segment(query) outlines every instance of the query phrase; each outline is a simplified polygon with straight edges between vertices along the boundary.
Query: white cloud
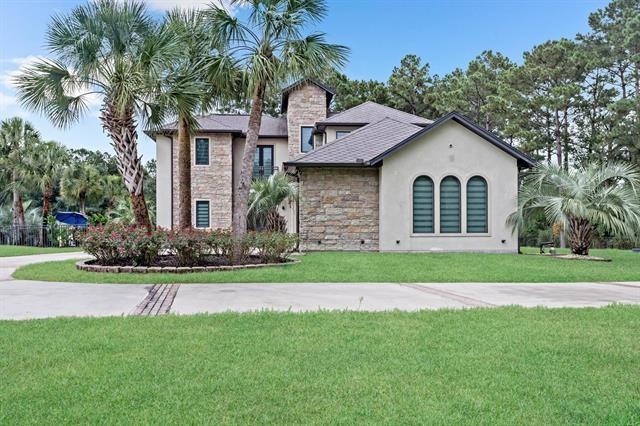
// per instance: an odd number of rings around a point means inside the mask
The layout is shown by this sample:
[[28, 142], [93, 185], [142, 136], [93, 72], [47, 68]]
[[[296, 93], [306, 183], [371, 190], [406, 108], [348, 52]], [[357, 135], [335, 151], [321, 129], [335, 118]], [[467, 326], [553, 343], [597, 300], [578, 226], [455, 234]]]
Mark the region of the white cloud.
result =
[[2, 92], [0, 92], [0, 110], [4, 110], [17, 105], [16, 100], [17, 99], [13, 96], [8, 95]]

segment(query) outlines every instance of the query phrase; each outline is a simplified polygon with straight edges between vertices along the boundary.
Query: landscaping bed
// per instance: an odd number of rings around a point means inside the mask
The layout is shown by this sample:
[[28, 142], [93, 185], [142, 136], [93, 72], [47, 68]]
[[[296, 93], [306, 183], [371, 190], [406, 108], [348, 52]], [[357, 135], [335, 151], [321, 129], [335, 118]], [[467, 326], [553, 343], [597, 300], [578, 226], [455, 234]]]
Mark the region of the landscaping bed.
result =
[[219, 271], [232, 270], [273, 266], [277, 266], [299, 262], [298, 260], [286, 259], [279, 259], [272, 263], [267, 262], [266, 260], [258, 256], [249, 256], [235, 263], [230, 262], [228, 259], [217, 256], [206, 256], [202, 258], [197, 266], [180, 266], [180, 261], [176, 256], [168, 255], [160, 255], [151, 265], [145, 266], [135, 266], [127, 265], [125, 261], [120, 265], [100, 265], [94, 260], [84, 260], [76, 262], [76, 268], [81, 271], [111, 273], [187, 273]]

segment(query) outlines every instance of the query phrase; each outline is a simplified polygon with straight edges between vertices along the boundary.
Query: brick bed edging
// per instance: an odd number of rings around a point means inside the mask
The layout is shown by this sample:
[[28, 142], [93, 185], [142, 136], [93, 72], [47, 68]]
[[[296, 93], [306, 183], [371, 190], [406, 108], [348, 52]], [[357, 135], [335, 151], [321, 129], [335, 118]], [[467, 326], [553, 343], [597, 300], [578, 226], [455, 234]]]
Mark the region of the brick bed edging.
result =
[[255, 264], [219, 266], [174, 267], [148, 267], [140, 266], [136, 267], [130, 266], [107, 266], [91, 264], [94, 260], [84, 260], [76, 262], [75, 266], [79, 270], [90, 272], [119, 273], [185, 273], [208, 272], [234, 270], [278, 266], [285, 266], [300, 263], [297, 259], [281, 263]]

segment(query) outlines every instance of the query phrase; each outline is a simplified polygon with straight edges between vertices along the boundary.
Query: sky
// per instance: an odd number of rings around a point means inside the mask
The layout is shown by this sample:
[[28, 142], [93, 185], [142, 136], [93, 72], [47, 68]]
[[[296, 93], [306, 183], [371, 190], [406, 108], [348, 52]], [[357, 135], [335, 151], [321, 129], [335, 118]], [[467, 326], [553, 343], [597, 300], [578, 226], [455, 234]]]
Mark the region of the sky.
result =
[[[352, 79], [373, 79], [386, 81], [392, 70], [406, 54], [416, 54], [430, 64], [432, 74], [445, 74], [458, 67], [463, 68], [475, 57], [485, 50], [499, 51], [520, 64], [524, 52], [545, 41], [564, 37], [569, 38], [588, 31], [587, 15], [609, 3], [602, 0], [328, 0], [329, 12], [324, 21], [310, 30], [326, 32], [329, 42], [342, 44], [351, 48], [350, 61], [343, 71]], [[88, 114], [69, 129], [57, 129], [47, 119], [20, 107], [16, 100], [12, 79], [21, 67], [38, 57], [47, 56], [43, 38], [52, 15], [69, 13], [75, 6], [84, 2], [73, 0], [0, 0], [0, 120], [18, 115], [32, 122], [45, 140], [57, 140], [72, 148], [85, 148], [113, 152], [102, 130], [98, 117], [99, 99], [95, 99]], [[146, 0], [149, 10], [160, 19], [165, 10], [178, 5], [184, 7], [206, 5], [211, 0]], [[155, 143], [141, 132], [139, 138], [139, 149], [144, 161], [155, 158]]]

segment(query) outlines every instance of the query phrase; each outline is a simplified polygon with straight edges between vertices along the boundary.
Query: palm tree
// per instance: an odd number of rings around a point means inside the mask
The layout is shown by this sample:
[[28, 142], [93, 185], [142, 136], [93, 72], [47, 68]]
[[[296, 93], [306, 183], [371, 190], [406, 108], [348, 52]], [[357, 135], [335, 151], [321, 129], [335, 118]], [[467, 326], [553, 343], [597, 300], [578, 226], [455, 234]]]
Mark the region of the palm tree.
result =
[[66, 148], [60, 143], [53, 141], [41, 143], [31, 157], [30, 161], [31, 165], [31, 179], [35, 182], [42, 192], [43, 201], [42, 204], [42, 214], [44, 223], [51, 210], [51, 204], [55, 186], [59, 183], [65, 169], [68, 165], [70, 160], [69, 154]]
[[77, 163], [65, 169], [60, 184], [62, 197], [69, 202], [78, 204], [80, 213], [84, 215], [86, 210], [86, 204], [96, 202], [101, 199], [103, 191], [103, 181], [99, 171], [95, 166], [84, 163]]
[[182, 229], [191, 228], [191, 135], [198, 127], [196, 116], [210, 108], [215, 99], [220, 99], [223, 90], [233, 83], [233, 70], [225, 69], [226, 78], [208, 79], [211, 72], [221, 76], [222, 71], [217, 68], [230, 64], [226, 61], [219, 61], [209, 31], [205, 25], [203, 13], [192, 9], [188, 10], [177, 8], [168, 13], [163, 30], [178, 43], [181, 54], [171, 65], [162, 83], [163, 94], [159, 101], [165, 111], [177, 117], [178, 137], [178, 227]]
[[99, 97], [102, 103], [100, 119], [104, 130], [110, 138], [116, 154], [118, 167], [130, 196], [137, 225], [151, 227], [143, 190], [143, 172], [142, 163], [137, 151], [137, 118], [147, 122], [160, 122], [163, 118], [154, 114], [153, 95], [157, 89], [157, 82], [166, 68], [166, 63], [172, 61], [176, 54], [177, 44], [169, 37], [160, 32], [148, 15], [143, 4], [137, 1], [98, 0], [75, 8], [69, 16], [55, 16], [48, 29], [46, 43], [49, 50], [56, 60], [42, 60], [29, 67], [15, 79], [21, 103], [30, 109], [43, 113], [57, 126], [64, 128], [79, 120], [87, 111], [90, 97]]
[[243, 70], [247, 93], [251, 98], [251, 104], [248, 127], [241, 167], [241, 173], [234, 193], [232, 229], [234, 237], [238, 239], [246, 233], [247, 223], [248, 201], [252, 178], [252, 169], [265, 101], [265, 93], [276, 89], [288, 81], [306, 76], [317, 75], [332, 67], [341, 67], [345, 64], [349, 49], [340, 45], [326, 43], [323, 33], [315, 33], [305, 36], [301, 34], [307, 25], [320, 21], [325, 15], [327, 8], [324, 0], [252, 0], [248, 2], [241, 0], [231, 0], [232, 5], [237, 3], [248, 4], [249, 16], [247, 23], [243, 23], [223, 7], [213, 5], [205, 12], [213, 35], [217, 40], [217, 45], [226, 47], [225, 54]]
[[255, 228], [262, 223], [268, 231], [277, 231], [286, 232], [286, 223], [279, 213], [279, 208], [283, 202], [287, 201], [291, 202], [296, 200], [298, 196], [298, 192], [296, 184], [290, 180], [288, 176], [282, 172], [278, 172], [265, 179], [255, 179], [252, 184], [249, 201], [248, 216]]
[[508, 221], [515, 229], [522, 226], [531, 215], [538, 213], [543, 214], [549, 224], [560, 223], [567, 231], [572, 254], [588, 255], [595, 226], [601, 226], [605, 232], [633, 238], [640, 229], [640, 170], [631, 165], [623, 163], [612, 163], [601, 165], [591, 165], [584, 168], [565, 170], [560, 165], [542, 164], [533, 169], [524, 179], [518, 202], [518, 210], [509, 216]]
[[39, 134], [31, 124], [18, 117], [5, 120], [0, 123], [0, 169], [4, 171], [8, 174], [9, 188], [12, 192], [13, 204], [13, 226], [25, 226], [25, 216], [22, 193], [25, 191], [25, 182], [30, 172], [30, 168], [31, 164], [29, 159], [34, 151], [34, 147], [39, 143]]

